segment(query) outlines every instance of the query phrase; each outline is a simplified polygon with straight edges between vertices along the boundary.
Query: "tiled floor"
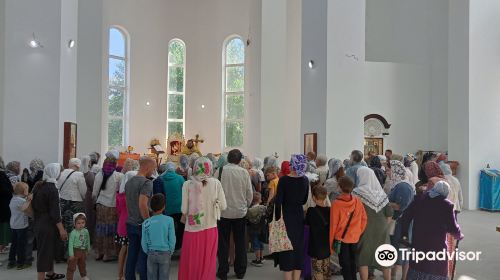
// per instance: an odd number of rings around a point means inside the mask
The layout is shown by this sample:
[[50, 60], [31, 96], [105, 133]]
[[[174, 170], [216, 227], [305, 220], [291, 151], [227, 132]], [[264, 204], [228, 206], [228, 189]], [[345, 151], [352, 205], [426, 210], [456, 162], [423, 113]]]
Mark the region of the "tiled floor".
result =
[[[466, 238], [459, 244], [460, 250], [469, 251], [482, 251], [481, 260], [476, 262], [465, 261], [457, 263], [457, 275], [456, 279], [464, 280], [468, 279], [489, 280], [495, 280], [500, 279], [500, 232], [495, 231], [496, 226], [500, 226], [500, 213], [491, 213], [479, 211], [464, 211], [458, 218]], [[87, 271], [88, 270], [90, 279], [109, 280], [117, 279], [117, 267], [116, 263], [97, 263], [89, 258]], [[262, 268], [253, 267], [249, 265], [245, 279], [254, 279], [258, 280], [267, 279], [282, 279], [282, 275], [277, 268], [274, 268], [271, 261], [267, 261]], [[35, 279], [35, 267], [21, 271], [11, 270], [6, 270], [6, 261], [7, 255], [0, 255], [0, 261], [4, 263], [0, 270], [0, 280], [8, 280]], [[171, 275], [170, 279], [177, 279], [177, 271], [178, 261], [173, 261], [171, 269]], [[66, 268], [66, 264], [58, 264], [55, 271], [65, 273]], [[233, 274], [229, 274], [230, 278], [237, 279]], [[379, 272], [376, 279], [382, 279]], [[249, 260], [254, 259], [249, 254]], [[341, 279], [340, 276], [334, 279]]]

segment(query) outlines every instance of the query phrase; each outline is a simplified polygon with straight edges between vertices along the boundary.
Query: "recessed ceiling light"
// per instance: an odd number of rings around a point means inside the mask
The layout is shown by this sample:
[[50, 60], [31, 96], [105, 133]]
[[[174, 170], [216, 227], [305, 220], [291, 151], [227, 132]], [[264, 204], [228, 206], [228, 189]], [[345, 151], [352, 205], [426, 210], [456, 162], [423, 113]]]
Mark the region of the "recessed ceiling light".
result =
[[32, 39], [29, 41], [29, 45], [32, 49], [33, 48], [43, 47], [40, 42], [36, 39], [34, 32], [32, 35]]
[[202, 103], [201, 108], [204, 109], [205, 107], [204, 103], [203, 105]]
[[308, 67], [311, 69], [313, 69], [315, 65], [314, 61], [312, 60], [311, 59], [308, 63]]
[[73, 48], [75, 45], [75, 41], [72, 39], [71, 38], [68, 42], [68, 46], [69, 48]]
[[149, 101], [147, 101], [146, 104], [146, 106], [150, 106], [151, 105]]

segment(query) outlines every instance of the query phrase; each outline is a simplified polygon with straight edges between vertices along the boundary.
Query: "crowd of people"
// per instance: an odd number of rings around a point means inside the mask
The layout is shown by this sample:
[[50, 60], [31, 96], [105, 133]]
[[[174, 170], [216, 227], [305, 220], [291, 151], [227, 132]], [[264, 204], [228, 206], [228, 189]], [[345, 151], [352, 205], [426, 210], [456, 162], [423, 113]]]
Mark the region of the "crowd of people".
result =
[[[418, 159], [412, 153], [402, 157], [389, 150], [384, 155], [364, 154], [360, 151], [353, 151], [349, 159], [343, 160], [310, 153], [292, 155], [290, 159], [279, 164], [275, 156], [251, 159], [235, 149], [219, 156], [181, 155], [178, 163], [170, 162], [158, 166], [154, 159], [144, 155], [138, 160], [127, 159], [122, 166], [118, 166], [119, 152], [114, 150], [107, 151], [101, 166], [99, 153], [69, 160], [66, 170], [58, 163], [45, 164], [39, 159], [32, 160], [27, 168], [22, 169], [19, 162], [13, 161], [5, 165], [0, 156], [0, 251], [9, 253], [7, 268], [21, 270], [31, 267], [36, 258], [37, 279], [72, 279], [77, 269], [81, 279], [87, 279], [86, 259], [91, 251], [96, 261], [117, 263], [117, 279], [169, 279], [171, 260], [179, 260], [177, 279], [227, 279], [231, 266], [238, 279], [244, 279], [248, 264], [259, 267], [268, 259], [283, 272], [285, 279], [329, 279], [334, 275], [341, 275], [345, 279], [372, 279], [375, 270], [381, 271], [385, 280], [395, 279], [397, 272], [404, 279], [450, 279], [454, 272], [453, 261], [410, 261], [399, 258], [393, 267], [384, 267], [377, 262], [375, 252], [380, 245], [390, 244], [396, 248], [411, 247], [418, 251], [454, 251], [458, 240], [464, 238], [456, 219], [462, 208], [461, 184], [453, 175], [445, 154], [427, 153]], [[284, 220], [285, 230], [281, 233], [291, 248], [270, 253], [265, 244], [274, 242], [269, 235], [275, 235], [275, 222]], [[54, 262], [68, 262], [65, 274], [54, 271]], [[255, 254], [255, 260], [246, 260], [249, 250]]]

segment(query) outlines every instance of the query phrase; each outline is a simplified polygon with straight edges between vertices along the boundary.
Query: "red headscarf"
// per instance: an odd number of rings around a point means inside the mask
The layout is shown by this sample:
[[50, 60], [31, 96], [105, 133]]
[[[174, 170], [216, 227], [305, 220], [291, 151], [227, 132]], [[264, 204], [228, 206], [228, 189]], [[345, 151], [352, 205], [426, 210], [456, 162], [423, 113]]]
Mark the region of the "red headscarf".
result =
[[429, 161], [424, 164], [424, 171], [428, 179], [427, 187], [427, 191], [431, 189], [437, 181], [446, 181], [445, 176], [438, 163], [437, 163], [433, 161]]
[[291, 170], [290, 169], [290, 162], [288, 161], [283, 161], [281, 165], [281, 170], [279, 174], [279, 177], [282, 177], [290, 174]]

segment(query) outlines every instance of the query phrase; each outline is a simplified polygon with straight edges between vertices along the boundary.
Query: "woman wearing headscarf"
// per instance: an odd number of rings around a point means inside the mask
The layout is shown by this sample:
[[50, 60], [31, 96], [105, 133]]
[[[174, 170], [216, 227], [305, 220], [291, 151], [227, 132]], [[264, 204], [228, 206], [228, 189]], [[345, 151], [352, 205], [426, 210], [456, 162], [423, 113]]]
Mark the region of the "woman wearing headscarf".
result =
[[[407, 240], [410, 222], [413, 222], [411, 245], [417, 251], [426, 253], [429, 252], [439, 252], [446, 249], [446, 235], [451, 234], [455, 239], [460, 240], [464, 237], [456, 220], [453, 205], [447, 198], [449, 193], [449, 186], [447, 182], [443, 181], [438, 181], [434, 187], [421, 197], [415, 199], [403, 213], [402, 222], [402, 234]], [[410, 260], [410, 265], [407, 279], [411, 280], [422, 279], [428, 279], [447, 280], [452, 276], [449, 270], [449, 263], [445, 260], [422, 260], [417, 263], [413, 260]]]
[[5, 252], [5, 247], [9, 244], [11, 240], [10, 219], [11, 214], [9, 204], [13, 196], [13, 187], [7, 175], [3, 159], [0, 156], [0, 252]]
[[[290, 166], [290, 161], [283, 161], [281, 165], [280, 172], [278, 175], [281, 179], [281, 177], [289, 175], [291, 173]], [[307, 170], [307, 167], [306, 168]]]
[[263, 164], [262, 159], [256, 157], [256, 158], [253, 159], [252, 164], [252, 170], [253, 170], [258, 173], [261, 184], [265, 182], [265, 178], [263, 170], [262, 170], [264, 165]]
[[374, 172], [379, 182], [382, 186], [385, 184], [386, 179], [386, 175], [383, 169], [382, 168], [382, 164], [379, 156], [374, 156], [371, 161], [369, 166]]
[[21, 166], [19, 161], [12, 161], [7, 164], [5, 170], [6, 168], [6, 174], [9, 179], [11, 182], [12, 186], [21, 181], [20, 172], [21, 174]]
[[[391, 172], [392, 180], [395, 184], [390, 191], [389, 198], [390, 205], [394, 211], [392, 218], [393, 227], [394, 229], [390, 237], [391, 243], [399, 252], [401, 237], [402, 239], [402, 230], [401, 217], [405, 210], [414, 199], [415, 190], [413, 185], [409, 182], [405, 180], [404, 172], [405, 168], [400, 161], [391, 160], [390, 162], [391, 168], [393, 172]], [[402, 279], [406, 279], [408, 268], [408, 261], [403, 262], [402, 257], [398, 255], [398, 259], [394, 268], [393, 266], [392, 273], [394, 279], [398, 270], [402, 270]]]
[[104, 160], [102, 170], [96, 175], [94, 183], [92, 196], [96, 202], [96, 236], [95, 240], [96, 260], [111, 261], [116, 258], [116, 253], [114, 239], [117, 229], [116, 198], [116, 194], [121, 182], [122, 174], [116, 171], [117, 160], [120, 152], [113, 150], [106, 153], [106, 159]]
[[426, 152], [422, 157], [422, 161], [419, 170], [418, 176], [419, 182], [419, 186], [415, 186], [418, 188], [422, 184], [423, 184], [427, 183], [428, 179], [428, 178], [425, 173], [424, 167], [427, 162], [436, 160], [437, 156], [435, 153], [431, 152]]
[[186, 180], [191, 176], [192, 170], [189, 165], [189, 157], [186, 155], [181, 155], [179, 158], [179, 165], [176, 170], [176, 173], [180, 175]]
[[37, 242], [37, 271], [38, 280], [51, 279], [63, 279], [66, 275], [54, 273], [54, 264], [57, 242], [59, 238], [64, 241], [68, 240], [68, 235], [63, 226], [60, 211], [59, 203], [53, 203], [59, 200], [58, 190], [56, 186], [61, 170], [61, 165], [57, 163], [51, 163], [46, 166], [44, 170], [44, 176], [43, 181], [39, 181], [34, 187], [31, 205], [34, 213], [34, 230]]
[[405, 162], [408, 162], [408, 166], [407, 167], [405, 163], [405, 167], [410, 171], [412, 175], [412, 179], [411, 183], [413, 184], [414, 187], [418, 182], [419, 180], [418, 176], [419, 172], [419, 170], [415, 155], [414, 155], [410, 153], [405, 156]]
[[358, 187], [354, 188], [352, 194], [358, 196], [363, 203], [367, 217], [367, 225], [363, 234], [360, 239], [358, 244], [359, 260], [359, 271], [362, 280], [368, 280], [368, 267], [374, 267], [382, 271], [385, 280], [390, 280], [390, 269], [379, 265], [375, 258], [375, 251], [380, 245], [389, 243], [388, 218], [392, 216], [392, 212], [387, 195], [383, 190], [373, 170], [367, 167], [362, 166], [357, 169], [357, 175], [359, 182]]
[[182, 240], [184, 229], [184, 225], [181, 221], [182, 214], [181, 210], [182, 198], [182, 188], [185, 181], [183, 177], [175, 172], [176, 168], [175, 164], [169, 161], [166, 165], [166, 172], [156, 179], [153, 184], [153, 193], [160, 193], [164, 195], [166, 199], [166, 206], [164, 212], [164, 214], [173, 218], [174, 222], [176, 237], [176, 242], [175, 249], [179, 250], [182, 244]]
[[84, 201], [84, 205], [86, 216], [86, 226], [89, 232], [92, 247], [94, 245], [95, 231], [96, 215], [95, 210], [95, 206], [94, 202], [92, 198], [93, 187], [95, 179], [95, 173], [91, 171], [92, 163], [91, 157], [88, 155], [83, 157], [82, 156], [80, 170], [83, 174], [85, 180], [86, 188], [86, 192]]
[[29, 163], [30, 177], [28, 182], [29, 188], [29, 192], [31, 192], [35, 184], [39, 181], [43, 179], [43, 171], [45, 166], [43, 161], [40, 159], [34, 159]]
[[128, 217], [128, 213], [126, 203], [125, 186], [129, 179], [137, 175], [139, 167], [139, 163], [137, 160], [127, 159], [122, 170], [123, 174], [120, 182], [120, 186], [117, 194], [116, 195], [116, 212], [118, 217], [117, 232], [115, 236], [115, 243], [119, 246], [118, 263], [118, 278], [122, 280], [125, 274], [125, 264], [128, 252], [128, 237], [126, 229], [126, 221]]
[[[57, 183], [57, 187], [59, 192], [62, 221], [66, 231], [71, 232], [74, 227], [73, 215], [84, 211], [84, 201], [87, 189], [85, 179], [83, 173], [79, 171], [81, 164], [81, 160], [77, 158], [69, 159], [68, 168], [61, 172]], [[67, 244], [63, 244], [64, 251], [57, 254], [56, 259], [58, 261], [68, 258], [66, 256], [68, 251]]]
[[186, 217], [186, 223], [181, 252], [181, 256], [179, 266], [178, 279], [182, 280], [201, 279], [215, 279], [216, 271], [218, 240], [217, 222], [220, 218], [220, 211], [227, 208], [224, 192], [221, 183], [216, 179], [211, 177], [212, 172], [212, 166], [211, 162], [208, 158], [202, 157], [195, 162], [192, 178], [185, 182], [182, 188], [182, 212]]
[[327, 179], [329, 169], [327, 165], [327, 162], [328, 160], [326, 155], [321, 154], [316, 157], [316, 162], [315, 162], [317, 167], [315, 171], [316, 175], [317, 173], [319, 177], [319, 180], [318, 185], [323, 186], [325, 182]]
[[424, 164], [423, 168], [425, 175], [426, 180], [425, 183], [420, 186], [420, 190], [416, 190], [422, 192], [428, 191], [433, 188], [434, 184], [442, 180], [446, 180], [445, 176], [440, 167], [435, 161], [429, 161]]
[[339, 179], [345, 175], [343, 163], [338, 159], [333, 158], [329, 160], [328, 165], [329, 169], [327, 179], [325, 182], [324, 186], [327, 190], [330, 201], [333, 201], [341, 192], [339, 188], [338, 181]]
[[98, 166], [101, 155], [97, 152], [94, 152], [89, 155], [91, 159], [90, 166], [91, 173], [92, 172], [95, 174], [99, 173], [101, 170], [100, 166], [99, 165]]
[[275, 254], [281, 271], [284, 271], [285, 279], [300, 279], [301, 271], [304, 261], [304, 216], [303, 205], [307, 202], [309, 190], [309, 181], [305, 175], [308, 165], [308, 161], [305, 155], [301, 154], [291, 156], [290, 164], [291, 168], [291, 173], [280, 178], [278, 184], [278, 189], [275, 200], [275, 212], [276, 220], [280, 219], [283, 213], [284, 222], [286, 227], [287, 234], [293, 246], [293, 250], [282, 252]]

